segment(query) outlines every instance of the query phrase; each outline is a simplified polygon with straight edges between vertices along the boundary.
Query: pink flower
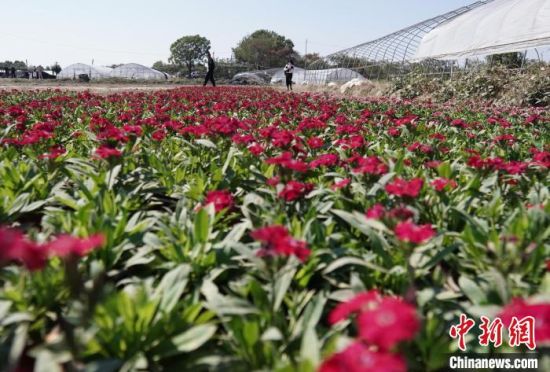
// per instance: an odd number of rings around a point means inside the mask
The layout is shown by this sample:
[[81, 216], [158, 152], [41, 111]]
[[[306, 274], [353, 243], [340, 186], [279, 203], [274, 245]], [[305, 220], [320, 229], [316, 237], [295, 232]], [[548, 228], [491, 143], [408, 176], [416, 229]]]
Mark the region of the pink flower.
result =
[[101, 145], [101, 146], [97, 148], [95, 152], [96, 156], [103, 159], [120, 157], [122, 154], [122, 152], [114, 148], [112, 148], [107, 145]]
[[82, 257], [89, 253], [92, 250], [99, 247], [104, 244], [105, 240], [104, 235], [94, 235], [88, 238], [78, 238], [68, 235], [62, 235], [46, 245], [46, 250], [54, 255], [62, 258], [70, 256]]
[[275, 176], [266, 180], [266, 183], [270, 186], [274, 187], [280, 182], [280, 178], [279, 176]]
[[427, 225], [416, 225], [409, 221], [398, 223], [394, 231], [398, 239], [405, 242], [409, 242], [417, 244], [421, 244], [430, 239], [436, 234], [431, 225], [425, 224]]
[[393, 195], [400, 196], [406, 196], [416, 198], [419, 194], [422, 188], [423, 184], [423, 180], [420, 178], [416, 178], [409, 181], [399, 178], [395, 178], [391, 183], [387, 184], [385, 188], [388, 193]]
[[401, 298], [393, 297], [387, 297], [382, 299], [371, 309], [361, 312], [358, 316], [357, 321], [360, 338], [369, 344], [376, 345], [384, 350], [388, 350], [400, 342], [413, 339], [420, 327], [415, 307], [405, 302]]
[[152, 133], [152, 136], [151, 136], [153, 140], [159, 142], [163, 140], [166, 136], [166, 132], [164, 130], [160, 129]]
[[346, 178], [336, 182], [331, 186], [332, 190], [336, 190], [335, 191], [343, 188], [347, 186], [351, 183], [351, 180], [348, 178]]
[[413, 217], [414, 217], [414, 212], [405, 206], [399, 206], [394, 208], [389, 212], [389, 216], [396, 219], [403, 220], [407, 220]]
[[248, 149], [253, 155], [257, 156], [261, 155], [264, 151], [265, 150], [264, 147], [259, 144], [256, 143], [248, 147]]
[[36, 270], [41, 269], [46, 265], [47, 257], [47, 252], [40, 246], [35, 243], [28, 241], [20, 231], [18, 230], [0, 227], [0, 264], [12, 261], [16, 261], [22, 264], [30, 270]]
[[367, 218], [374, 219], [378, 219], [383, 218], [386, 212], [386, 211], [383, 205], [378, 203], [374, 205], [374, 206], [367, 210], [366, 214]]
[[284, 187], [282, 191], [279, 194], [279, 196], [287, 201], [292, 201], [296, 200], [300, 198], [313, 189], [313, 184], [307, 183], [303, 183], [296, 181], [289, 181]]
[[264, 247], [258, 252], [258, 256], [274, 256], [278, 255], [283, 256], [289, 256], [294, 255], [303, 262], [305, 262], [311, 253], [306, 242], [297, 240], [290, 236], [288, 231], [285, 227], [278, 225], [274, 225], [255, 230], [250, 234], [254, 239], [262, 242]]
[[368, 371], [377, 372], [406, 372], [407, 368], [406, 363], [401, 355], [371, 350], [368, 346], [361, 342], [355, 342], [342, 351], [333, 355], [322, 363], [318, 372], [364, 372]]
[[360, 157], [356, 159], [357, 164], [358, 166], [352, 172], [362, 174], [381, 175], [387, 173], [388, 169], [387, 165], [382, 162], [378, 157], [374, 156], [370, 156], [365, 158]]
[[433, 161], [428, 161], [425, 163], [424, 164], [425, 167], [430, 168], [436, 168], [440, 166], [442, 162], [437, 160], [431, 160]]
[[53, 160], [66, 153], [66, 150], [60, 145], [56, 145], [51, 147], [50, 147], [49, 151], [50, 152], [39, 156], [42, 159], [49, 159]]
[[445, 188], [449, 189], [453, 189], [457, 187], [457, 183], [453, 180], [448, 179], [444, 178], [437, 178], [431, 182], [431, 184], [434, 188], [436, 191], [440, 192], [444, 190]]
[[351, 299], [345, 302], [340, 304], [333, 309], [329, 316], [328, 320], [330, 324], [335, 324], [347, 318], [353, 314], [358, 313], [371, 307], [376, 305], [379, 301], [381, 297], [377, 290], [373, 290], [366, 292], [361, 292]]
[[225, 209], [229, 209], [233, 206], [234, 202], [231, 192], [224, 190], [217, 190], [208, 192], [203, 203], [208, 204], [213, 204], [216, 212], [219, 212]]
[[317, 158], [310, 162], [310, 168], [315, 169], [313, 168], [324, 167], [328, 167], [333, 166], [338, 164], [339, 160], [339, 159], [338, 155], [334, 154], [324, 154], [317, 157]]
[[323, 147], [324, 145], [324, 140], [318, 137], [311, 137], [313, 138], [309, 138], [307, 141], [308, 146], [313, 149], [317, 149]]
[[509, 326], [512, 321], [512, 318], [515, 317], [519, 320], [531, 315], [535, 320], [535, 339], [537, 343], [550, 342], [550, 303], [527, 303], [524, 299], [516, 298], [503, 309], [499, 315], [505, 325]]

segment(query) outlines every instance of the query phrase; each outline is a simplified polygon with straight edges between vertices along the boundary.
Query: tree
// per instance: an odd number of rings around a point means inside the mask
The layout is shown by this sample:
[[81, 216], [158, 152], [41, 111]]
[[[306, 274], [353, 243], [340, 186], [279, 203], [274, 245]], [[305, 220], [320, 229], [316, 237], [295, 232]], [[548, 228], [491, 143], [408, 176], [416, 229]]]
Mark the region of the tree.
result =
[[508, 68], [521, 68], [524, 63], [524, 54], [517, 52], [510, 52], [512, 53], [495, 54], [487, 56], [487, 62], [491, 65], [502, 65]]
[[153, 64], [152, 68], [158, 71], [160, 71], [169, 74], [174, 75], [178, 73], [179, 67], [173, 64], [169, 64], [165, 63], [162, 61], [158, 61]]
[[329, 64], [317, 53], [309, 53], [302, 56], [296, 61], [296, 64], [302, 67], [309, 69], [322, 69], [329, 68]]
[[294, 51], [294, 43], [289, 39], [273, 31], [265, 30], [258, 30], [242, 39], [233, 50], [233, 52], [237, 61], [254, 65], [258, 69], [263, 69], [282, 66], [287, 62], [288, 58], [295, 58], [299, 55]]
[[193, 69], [194, 63], [204, 57], [211, 46], [211, 44], [209, 40], [199, 35], [191, 35], [182, 37], [174, 42], [170, 47], [171, 55], [168, 61], [180, 67], [186, 66], [188, 71], [188, 76], [191, 76]]
[[57, 76], [62, 69], [58, 62], [54, 62], [55, 63], [51, 66], [51, 70], [55, 73], [54, 74]]
[[25, 70], [27, 69], [27, 65], [23, 61], [19, 61], [15, 60], [17, 61], [6, 61], [2, 63], [0, 61], [0, 68], [9, 68], [13, 67], [18, 70]]

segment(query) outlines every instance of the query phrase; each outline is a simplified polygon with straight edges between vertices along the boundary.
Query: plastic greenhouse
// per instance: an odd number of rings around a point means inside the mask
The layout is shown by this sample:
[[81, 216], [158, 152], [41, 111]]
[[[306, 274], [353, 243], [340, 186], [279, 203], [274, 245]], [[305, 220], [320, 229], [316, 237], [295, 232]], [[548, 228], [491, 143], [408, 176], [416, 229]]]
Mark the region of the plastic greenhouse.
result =
[[[355, 79], [363, 80], [365, 79], [359, 72], [345, 68], [332, 68], [320, 70], [307, 70], [300, 68], [294, 68], [293, 81], [296, 84], [326, 84], [332, 82], [346, 82]], [[285, 82], [285, 76], [282, 68], [273, 75], [271, 82], [272, 84], [277, 83]]]
[[434, 29], [424, 36], [415, 55], [416, 59], [434, 58], [441, 59], [454, 59], [475, 56], [520, 51], [550, 44], [550, 0], [501, 0], [494, 1], [455, 18]]
[[550, 0], [482, 0], [418, 23], [377, 39], [333, 53], [307, 66], [319, 72], [308, 71], [309, 79], [323, 84], [324, 77], [321, 69], [341, 67], [351, 69], [370, 79], [383, 79], [408, 73], [415, 69], [427, 74], [452, 74], [453, 67], [458, 65], [456, 59], [508, 52], [524, 52], [529, 49], [550, 45]]
[[142, 65], [134, 63], [128, 63], [120, 66], [116, 68], [110, 73], [110, 77], [141, 80], [166, 80], [168, 77], [168, 75], [164, 73]]
[[78, 79], [80, 75], [87, 75], [91, 79], [100, 79], [109, 77], [112, 69], [107, 67], [93, 66], [85, 64], [80, 63], [76, 63], [68, 66], [62, 69], [61, 72], [57, 75], [57, 79]]

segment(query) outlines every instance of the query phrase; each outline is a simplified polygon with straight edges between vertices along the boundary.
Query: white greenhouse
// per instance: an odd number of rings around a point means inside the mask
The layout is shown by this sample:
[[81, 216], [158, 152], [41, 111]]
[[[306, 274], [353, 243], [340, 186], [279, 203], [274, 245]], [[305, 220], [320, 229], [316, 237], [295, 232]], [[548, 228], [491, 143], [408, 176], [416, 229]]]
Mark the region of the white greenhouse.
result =
[[[347, 82], [353, 79], [365, 80], [364, 76], [353, 70], [345, 68], [335, 68], [319, 70], [305, 70], [301, 68], [294, 68], [293, 81], [296, 84], [327, 84], [331, 82]], [[281, 69], [274, 74], [271, 80], [272, 85], [273, 84], [281, 83], [285, 81], [285, 77], [283, 69]]]
[[424, 36], [414, 57], [418, 60], [429, 58], [442, 59], [456, 59], [465, 57], [522, 51], [550, 44], [550, 0], [501, 0], [489, 2], [438, 26]]
[[57, 79], [79, 79], [79, 75], [87, 75], [91, 79], [101, 79], [109, 77], [112, 70], [110, 67], [93, 66], [81, 63], [76, 63], [63, 68], [61, 72], [57, 75]]
[[110, 77], [116, 78], [120, 78], [140, 80], [165, 80], [169, 78], [167, 74], [145, 66], [139, 64], [133, 63], [128, 63], [115, 68], [110, 74]]

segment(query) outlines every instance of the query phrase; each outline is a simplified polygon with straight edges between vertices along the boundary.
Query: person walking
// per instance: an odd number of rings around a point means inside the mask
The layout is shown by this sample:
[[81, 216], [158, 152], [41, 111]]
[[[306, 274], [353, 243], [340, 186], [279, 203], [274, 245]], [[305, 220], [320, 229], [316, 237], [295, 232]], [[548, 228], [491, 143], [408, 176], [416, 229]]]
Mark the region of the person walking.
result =
[[15, 67], [12, 66], [11, 69], [11, 74], [10, 74], [12, 78], [16, 78], [16, 71]]
[[292, 81], [294, 69], [294, 66], [292, 60], [289, 60], [287, 64], [286, 64], [284, 68], [284, 72], [286, 80], [286, 84], [287, 90], [292, 91]]
[[210, 51], [207, 51], [207, 56], [208, 60], [207, 65], [207, 72], [203, 86], [206, 86], [209, 81], [211, 81], [213, 86], [215, 87], [216, 85], [214, 78], [215, 63], [211, 55]]

